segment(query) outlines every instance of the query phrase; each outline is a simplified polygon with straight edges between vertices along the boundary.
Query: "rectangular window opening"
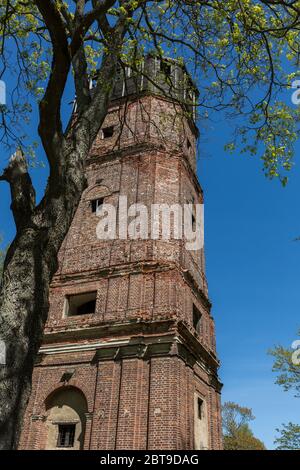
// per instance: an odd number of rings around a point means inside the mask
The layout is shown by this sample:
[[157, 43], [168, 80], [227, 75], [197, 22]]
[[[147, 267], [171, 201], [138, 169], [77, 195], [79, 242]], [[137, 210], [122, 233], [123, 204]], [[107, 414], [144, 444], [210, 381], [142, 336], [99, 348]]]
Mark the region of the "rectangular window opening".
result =
[[74, 447], [75, 431], [75, 424], [59, 424], [58, 427], [58, 436], [57, 447], [63, 448], [67, 448]]
[[172, 66], [169, 62], [165, 61], [161, 61], [160, 64], [160, 71], [166, 76], [164, 77], [170, 78], [172, 74]]
[[114, 133], [114, 126], [108, 126], [110, 127], [103, 128], [102, 131], [102, 138], [105, 139], [113, 137]]
[[201, 328], [201, 319], [202, 315], [198, 309], [194, 304], [193, 306], [193, 326], [195, 330], [198, 334], [200, 334]]
[[102, 206], [104, 202], [104, 198], [101, 198], [93, 200], [92, 199], [91, 204], [92, 212], [95, 213], [96, 213], [98, 209]]
[[192, 229], [195, 233], [196, 229], [196, 220], [194, 214], [192, 214]]
[[88, 293], [77, 294], [68, 296], [67, 301], [67, 316], [74, 316], [83, 315], [94, 314], [96, 310], [96, 300], [97, 292], [86, 292]]
[[203, 415], [203, 400], [199, 397], [198, 396], [197, 402], [198, 418], [199, 419], [201, 420]]

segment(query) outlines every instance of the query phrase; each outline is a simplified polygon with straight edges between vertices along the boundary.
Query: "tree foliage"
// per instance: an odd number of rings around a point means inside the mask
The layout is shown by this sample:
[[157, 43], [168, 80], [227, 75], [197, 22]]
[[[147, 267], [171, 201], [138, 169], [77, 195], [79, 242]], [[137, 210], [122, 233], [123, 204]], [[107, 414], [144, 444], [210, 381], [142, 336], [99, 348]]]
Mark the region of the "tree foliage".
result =
[[[136, 72], [143, 74], [143, 56], [151, 51], [158, 55], [176, 58], [180, 64], [184, 62], [199, 86], [200, 92], [198, 107], [200, 120], [219, 110], [237, 118], [234, 136], [227, 146], [232, 152], [238, 144], [244, 152], [261, 155], [266, 176], [279, 177], [283, 183], [292, 164], [293, 146], [298, 134], [299, 108], [287, 106], [282, 96], [296, 76], [299, 54], [300, 0], [227, 0], [162, 0], [0, 0], [0, 79], [6, 82], [10, 91], [6, 105], [0, 107], [0, 140], [4, 151], [18, 148], [0, 177], [10, 185], [13, 215], [16, 226], [16, 235], [7, 253], [0, 291], [0, 327], [7, 349], [7, 363], [0, 371], [0, 449], [16, 448], [23, 414], [29, 397], [34, 361], [39, 349], [48, 312], [49, 285], [58, 266], [58, 252], [70, 226], [81, 196], [86, 186], [85, 175], [86, 158], [105, 118], [118, 71], [129, 66]], [[31, 113], [38, 108], [38, 133], [49, 168], [49, 176], [44, 195], [38, 203], [28, 167], [34, 148], [25, 124], [37, 116]], [[76, 114], [67, 113], [65, 103], [69, 86], [76, 92]], [[191, 100], [188, 95], [185, 99], [189, 105]]]
[[282, 424], [283, 428], [275, 430], [280, 434], [274, 441], [277, 450], [300, 450], [300, 425], [294, 424], [290, 422], [287, 424]]
[[[15, 87], [8, 106], [2, 109], [2, 141], [9, 145], [16, 140], [24, 149], [24, 133], [17, 132], [24, 120], [28, 119], [33, 105], [30, 96], [36, 97], [41, 104], [46, 102], [44, 91], [47, 81], [54, 71], [51, 60], [58, 57], [56, 46], [61, 47], [60, 54], [66, 59], [65, 66], [56, 77], [63, 79], [61, 83], [57, 80], [57, 98], [61, 99], [66, 80], [65, 75], [73, 68], [76, 92], [79, 99], [81, 112], [89, 105], [91, 98], [88, 83], [88, 75], [97, 69], [106, 53], [113, 48], [119, 51], [119, 59], [123, 65], [140, 66], [143, 53], [154, 49], [157, 54], [171, 56], [185, 62], [195, 78], [200, 89], [199, 114], [204, 119], [214, 110], [223, 110], [233, 116], [239, 117], [232, 140], [227, 145], [228, 150], [234, 151], [236, 145], [241, 144], [240, 151], [261, 156], [266, 174], [272, 178], [278, 176], [286, 183], [286, 172], [292, 165], [293, 145], [298, 135], [298, 108], [286, 104], [283, 94], [296, 76], [299, 57], [299, 27], [300, 1], [246, 0], [222, 2], [218, 0], [182, 1], [166, 0], [161, 2], [142, 0], [115, 1], [85, 0], [68, 1], [58, 0], [0, 0], [2, 65], [0, 77], [16, 76]], [[122, 29], [121, 40], [116, 42], [117, 26]], [[28, 153], [33, 148], [29, 144]]]
[[265, 450], [264, 444], [254, 436], [249, 426], [249, 422], [255, 419], [251, 409], [239, 405], [233, 402], [226, 402], [222, 408], [223, 435], [224, 449], [227, 450]]
[[[277, 374], [276, 383], [283, 387], [284, 391], [294, 391], [295, 397], [300, 398], [300, 341], [295, 341], [293, 349], [288, 349], [280, 345], [272, 349], [270, 353], [274, 358], [273, 371]], [[288, 424], [283, 424], [281, 429], [276, 429], [279, 435], [274, 442], [277, 446], [277, 450], [300, 450], [300, 425], [289, 422]]]
[[299, 349], [294, 350], [286, 348], [280, 345], [272, 349], [270, 353], [274, 358], [273, 371], [277, 374], [276, 383], [281, 386], [282, 386], [285, 391], [294, 391], [296, 396], [300, 398], [300, 353]]
[[236, 432], [234, 436], [229, 436], [225, 435], [223, 440], [224, 444], [224, 450], [266, 450], [264, 443], [254, 436], [248, 425], [246, 425], [241, 429]]
[[222, 416], [223, 430], [225, 435], [234, 435], [236, 431], [243, 428], [247, 424], [251, 421], [255, 419], [251, 409], [246, 407], [243, 407], [233, 402], [225, 402], [222, 408]]

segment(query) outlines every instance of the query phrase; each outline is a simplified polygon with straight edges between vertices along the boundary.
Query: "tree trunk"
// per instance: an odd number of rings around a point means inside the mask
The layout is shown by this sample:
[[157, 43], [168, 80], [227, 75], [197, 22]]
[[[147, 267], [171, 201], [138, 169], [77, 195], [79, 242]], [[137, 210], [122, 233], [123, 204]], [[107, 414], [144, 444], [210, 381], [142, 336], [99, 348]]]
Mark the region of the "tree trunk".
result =
[[38, 232], [33, 228], [26, 230], [16, 238], [10, 250], [10, 261], [5, 268], [0, 302], [1, 330], [1, 338], [4, 342], [6, 349], [6, 365], [0, 368], [0, 449], [16, 449], [20, 431], [20, 424], [29, 398], [31, 387], [31, 377], [35, 358], [39, 348], [47, 315], [50, 272], [41, 254], [43, 244]]
[[[0, 449], [17, 449], [23, 417], [31, 391], [31, 380], [35, 359], [42, 341], [44, 328], [48, 312], [48, 306], [49, 286], [53, 275], [58, 267], [57, 257], [59, 249], [66, 235], [85, 186], [84, 167], [83, 161], [88, 149], [83, 148], [81, 153], [64, 151], [61, 159], [67, 163], [61, 170], [61, 175], [58, 179], [54, 190], [47, 188], [45, 198], [35, 210], [29, 220], [24, 220], [24, 224], [19, 216], [19, 229], [6, 257], [0, 294], [0, 336], [6, 347], [6, 365], [0, 365]], [[27, 217], [26, 212], [23, 217]]]
[[[50, 175], [44, 198], [37, 207], [35, 203], [34, 191], [25, 161], [22, 157], [14, 159], [0, 178], [10, 183], [12, 198], [12, 209], [17, 229], [17, 234], [6, 256], [0, 293], [0, 340], [4, 341], [6, 348], [6, 364], [0, 367], [0, 450], [17, 448], [24, 414], [30, 396], [32, 374], [35, 360], [43, 338], [43, 332], [48, 313], [49, 284], [58, 267], [58, 252], [69, 228], [86, 184], [84, 167], [87, 156], [106, 115], [111, 94], [113, 89], [120, 48], [126, 29], [126, 20], [122, 17], [116, 26], [110, 53], [104, 54], [99, 72], [97, 84], [93, 96], [87, 103], [78, 101], [78, 115], [70, 124], [63, 135], [59, 118], [60, 102], [68, 71], [68, 59], [61, 54], [61, 48], [58, 43], [54, 56], [52, 70], [45, 97], [40, 103], [40, 119], [39, 132], [50, 167]], [[76, 87], [80, 87], [80, 71], [74, 61]], [[41, 8], [46, 4], [40, 1]], [[61, 82], [59, 88], [57, 80]]]

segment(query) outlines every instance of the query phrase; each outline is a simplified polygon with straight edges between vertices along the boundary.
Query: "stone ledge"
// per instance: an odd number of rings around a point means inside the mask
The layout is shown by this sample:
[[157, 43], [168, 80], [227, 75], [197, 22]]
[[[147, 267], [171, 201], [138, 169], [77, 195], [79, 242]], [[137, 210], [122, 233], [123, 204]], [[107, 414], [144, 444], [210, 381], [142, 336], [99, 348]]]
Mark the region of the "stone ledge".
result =
[[[94, 359], [104, 360], [119, 360], [123, 358], [137, 357], [146, 359], [158, 355], [178, 355], [192, 366], [197, 362], [202, 362], [210, 369], [216, 372], [219, 366], [219, 362], [214, 352], [206, 348], [192, 333], [184, 322], [173, 320], [163, 321], [138, 321], [116, 324], [114, 321], [109, 324], [84, 330], [80, 329], [76, 330], [68, 330], [64, 332], [46, 334], [44, 344], [40, 351], [40, 357], [47, 354], [64, 354], [96, 350]], [[108, 336], [112, 337], [111, 341], [105, 341], [101, 344], [101, 338], [107, 338]], [[87, 339], [99, 340], [92, 343], [81, 343]]]

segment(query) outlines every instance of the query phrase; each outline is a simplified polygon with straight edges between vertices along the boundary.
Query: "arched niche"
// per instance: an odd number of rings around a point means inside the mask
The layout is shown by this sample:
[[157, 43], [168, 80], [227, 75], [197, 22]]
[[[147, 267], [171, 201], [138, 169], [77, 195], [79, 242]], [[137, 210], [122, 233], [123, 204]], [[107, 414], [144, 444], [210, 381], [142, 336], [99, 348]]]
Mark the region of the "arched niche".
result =
[[51, 394], [45, 401], [46, 413], [47, 418], [46, 423], [47, 430], [46, 449], [67, 450], [78, 450], [83, 449], [86, 423], [87, 403], [85, 396], [80, 390], [74, 387], [62, 387]]
[[86, 190], [84, 194], [83, 199], [88, 202], [99, 198], [104, 198], [110, 195], [111, 195], [111, 191], [107, 186], [101, 185], [100, 184], [91, 187]]

